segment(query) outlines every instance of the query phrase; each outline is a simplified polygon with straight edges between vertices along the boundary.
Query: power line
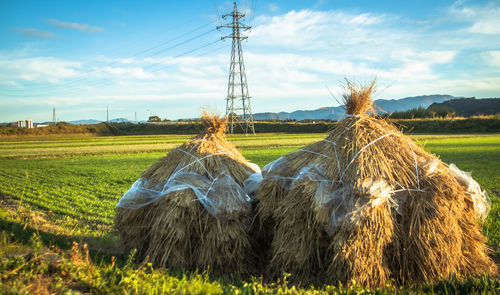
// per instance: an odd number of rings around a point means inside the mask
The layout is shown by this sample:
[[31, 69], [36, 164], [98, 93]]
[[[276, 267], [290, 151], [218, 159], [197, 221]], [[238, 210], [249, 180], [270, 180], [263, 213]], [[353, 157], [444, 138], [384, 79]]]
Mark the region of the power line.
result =
[[[209, 46], [213, 44], [217, 43], [221, 41], [221, 39], [214, 41], [204, 45], [197, 48], [184, 53], [178, 55], [173, 57], [173, 58], [177, 58], [181, 57], [198, 50]], [[229, 45], [225, 45], [214, 49], [216, 50], [209, 51], [203, 54], [204, 55], [205, 55], [212, 52], [217, 50], [228, 46]], [[152, 73], [172, 66], [174, 65], [171, 65], [164, 67], [151, 71]], [[199, 55], [195, 57], [202, 56], [203, 55]]]
[[[217, 4], [216, 0], [211, 1], [213, 2], [216, 16], [217, 20], [220, 26], [221, 24], [222, 26], [222, 18], [221, 18], [219, 10]], [[222, 37], [222, 35], [219, 36]]]
[[255, 10], [257, 5], [257, 0], [253, 0], [254, 2], [253, 1], [253, 6], [250, 17], [250, 26], [253, 26], [253, 22], [255, 14]]
[[162, 46], [170, 43], [183, 37], [210, 25], [217, 21], [212, 21], [208, 23], [189, 31], [174, 38], [167, 41], [161, 43], [153, 47], [147, 49], [135, 54], [132, 56], [130, 57], [135, 57], [141, 54], [152, 50]]
[[[178, 58], [199, 50], [205, 48], [222, 41], [223, 40], [219, 39], [208, 43], [191, 50], [182, 53], [172, 57], [173, 58]], [[96, 83], [92, 85], [88, 85], [90, 87], [99, 88], [110, 85], [116, 81], [109, 79], [101, 79]], [[87, 85], [80, 85], [66, 92], [64, 95], [72, 95], [88, 89]], [[230, 46], [227, 43], [226, 45], [216, 48], [195, 56], [195, 57], [199, 57], [221, 49]], [[150, 73], [153, 73], [175, 66], [175, 64], [171, 64], [163, 67], [158, 68], [154, 70], [150, 71]], [[4, 95], [11, 97], [39, 96], [38, 94], [36, 95]], [[129, 78], [125, 80], [129, 80]]]
[[[136, 42], [133, 43], [140, 44], [145, 44], [149, 43], [146, 41], [150, 41], [153, 39], [150, 37], [155, 36], [155, 40], [159, 39], [158, 38], [158, 33], [153, 31], [151, 31], [147, 34], [145, 38], [140, 38], [140, 40], [139, 40], [133, 36], [137, 36], [144, 37], [145, 34], [142, 30], [139, 36], [137, 33], [132, 36], [128, 36], [128, 39], [132, 39]], [[171, 26], [165, 29], [162, 34], [164, 37], [168, 37], [167, 32], [172, 32], [170, 31], [178, 30], [179, 27], [183, 27], [189, 25], [191, 25], [195, 20], [196, 22], [197, 18], [190, 18], [192, 19], [188, 19], [180, 24], [176, 24], [175, 27]], [[111, 48], [111, 49], [101, 53], [101, 55], [109, 55], [113, 53], [119, 52], [125, 48], [127, 48], [127, 46], [121, 46], [118, 48]], [[203, 26], [208, 26], [212, 24], [214, 22], [211, 22], [206, 24]], [[201, 30], [201, 27], [197, 28]], [[163, 37], [160, 39], [164, 39]]]
[[[182, 34], [176, 37], [166, 41], [154, 46], [141, 51], [127, 58], [132, 58], [160, 47], [173, 42], [173, 41], [178, 40], [188, 35], [212, 24], [217, 21], [214, 20], [196, 28]], [[82, 77], [74, 78], [65, 83], [60, 85], [56, 85], [37, 87], [29, 87], [32, 89], [36, 88], [37, 90], [52, 89], [64, 89], [70, 87], [74, 84], [78, 85], [82, 81], [88, 80], [87, 83], [92, 82], [99, 81], [99, 79], [94, 78], [90, 78]], [[155, 56], [159, 54], [180, 46], [196, 39], [204, 36], [217, 29], [212, 29], [210, 30], [195, 36], [187, 40], [180, 42], [169, 47], [156, 52], [147, 57]], [[100, 70], [95, 70], [84, 74], [95, 74], [103, 72], [102, 68], [119, 64], [117, 61], [113, 61], [102, 66]], [[24, 92], [24, 90], [19, 90], [19, 92]], [[151, 67], [155, 65], [151, 65], [147, 67]]]
[[219, 11], [217, 5], [216, 0], [211, 1], [213, 2], [215, 11], [216, 13], [217, 19], [220, 24], [221, 20], [221, 19]]
[[[216, 43], [221, 41], [220, 39], [215, 41], [214, 41], [191, 50], [185, 52], [172, 57], [173, 59], [178, 58], [184, 56], [188, 54], [209, 46]], [[93, 88], [97, 87], [99, 88], [105, 86], [111, 85], [114, 81], [115, 80], [108, 79], [106, 80], [101, 80], [101, 83], [96, 84], [91, 86], [95, 87]], [[175, 65], [170, 65], [163, 67], [150, 71], [150, 73], [154, 73], [164, 69], [171, 67]]]
[[[220, 42], [221, 41], [220, 39], [215, 41], [214, 41], [201, 46], [196, 48], [177, 55], [172, 57], [173, 59], [181, 57], [187, 55], [191, 53], [207, 47], [213, 44]], [[154, 73], [164, 69], [169, 68], [175, 66], [175, 64], [170, 64], [172, 65], [169, 65], [152, 70], [150, 73]], [[107, 83], [102, 85], [100, 86], [104, 86], [112, 84], [114, 81], [108, 79], [108, 81], [103, 81]], [[200, 55], [197, 56], [201, 56], [206, 54], [210, 52], [210, 51]], [[224, 47], [219, 47], [221, 48], [216, 48], [219, 49]]]
[[[204, 36], [216, 30], [217, 29], [212, 29], [210, 30], [195, 36], [191, 38], [178, 43], [169, 47], [156, 52], [147, 56], [148, 57], [153, 57], [170, 50], [178, 47], [192, 41]], [[153, 64], [142, 67], [143, 70], [150, 69], [158, 65], [159, 64]], [[188, 52], [192, 52], [202, 48], [206, 47], [205, 45], [200, 47], [193, 50], [189, 50]], [[182, 53], [181, 56], [186, 54], [187, 53]], [[209, 45], [212, 44], [211, 42]], [[176, 58], [175, 55], [174, 58]], [[95, 81], [100, 81], [98, 80], [97, 80]]]
[[[172, 42], [190, 34], [203, 28], [214, 23], [216, 21], [212, 21], [208, 23], [189, 31], [178, 36], [174, 38], [147, 49], [135, 54], [129, 58], [135, 57], [139, 55], [160, 47], [164, 45], [172, 43]], [[189, 39], [181, 42], [162, 50], [156, 52], [151, 55], [147, 56], [149, 57], [154, 56], [187, 43], [201, 37], [206, 35], [215, 30], [211, 30], [203, 33]], [[116, 61], [110, 64], [102, 66], [104, 67], [118, 64]], [[98, 73], [103, 71], [101, 70], [99, 71], [95, 71], [92, 73]]]
[[[45, 91], [52, 92], [66, 90], [66, 89], [70, 92], [77, 90], [84, 90], [88, 87], [103, 86], [112, 84], [113, 82], [112, 78], [92, 78], [85, 81], [85, 79], [79, 83], [74, 82], [70, 84], [59, 85], [59, 87], [47, 88], [46, 87]], [[177, 58], [199, 50], [221, 41], [222, 40], [218, 39], [217, 40], [193, 49], [187, 51], [172, 57], [173, 58]], [[208, 32], [203, 33], [190, 39], [177, 44], [167, 49], [172, 49], [195, 39], [202, 35], [205, 35], [210, 32], [217, 29], [213, 29]], [[157, 63], [145, 66], [140, 69], [145, 70], [151, 69], [161, 64]], [[12, 95], [4, 94], [4, 96], [17, 97], [22, 96], [26, 96], [23, 90], [23, 94], [16, 95]], [[154, 70], [151, 72], [156, 72], [164, 68], [161, 66], [158, 70]], [[103, 72], [103, 70], [99, 71], [93, 73], [98, 73]], [[36, 89], [39, 90], [44, 91], [44, 89]], [[155, 55], [159, 54], [158, 51]]]
[[210, 30], [195, 36], [191, 38], [181, 42], [169, 47], [156, 52], [148, 56], [149, 57], [155, 56], [159, 54], [172, 49], [180, 46], [196, 39], [204, 36], [216, 30], [217, 29], [212, 29]]
[[[92, 87], [103, 85], [112, 84], [111, 78], [96, 78], [80, 77], [78, 78], [73, 78], [64, 84], [38, 87], [30, 87], [29, 90], [33, 90], [53, 92], [67, 89], [70, 91], [83, 90]], [[151, 51], [165, 45], [173, 42], [216, 22], [218, 20], [214, 20], [179, 35], [171, 39], [146, 49], [140, 51], [127, 58], [132, 58]], [[202, 37], [217, 29], [211, 29], [211, 30], [204, 32], [193, 37], [175, 44], [167, 48], [162, 49], [146, 56], [147, 57], [155, 56], [180, 46], [194, 40]], [[196, 51], [209, 46], [221, 40], [218, 40], [201, 46], [197, 48], [189, 50], [173, 57], [174, 58], [180, 57]], [[115, 61], [102, 65], [100, 69], [84, 73], [85, 75], [102, 73], [104, 72], [103, 68], [109, 66], [120, 64], [116, 61]], [[14, 95], [4, 94], [2, 95], [14, 97], [26, 96], [26, 90], [10, 89], [10, 92], [22, 92], [22, 95]], [[145, 70], [160, 66], [159, 62], [140, 68]], [[165, 68], [166, 67], [159, 67], [151, 72], [156, 72]], [[218, 10], [216, 6], [216, 14]], [[215, 0], [214, 0], [214, 4], [216, 4]]]

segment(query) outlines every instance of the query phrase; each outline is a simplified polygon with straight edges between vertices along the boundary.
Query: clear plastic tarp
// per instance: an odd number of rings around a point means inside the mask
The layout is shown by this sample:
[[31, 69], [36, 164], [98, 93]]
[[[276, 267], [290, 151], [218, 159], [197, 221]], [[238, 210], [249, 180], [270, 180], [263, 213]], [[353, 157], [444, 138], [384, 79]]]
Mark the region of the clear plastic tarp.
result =
[[[311, 181], [315, 183], [316, 187], [314, 195], [314, 208], [317, 221], [323, 224], [326, 232], [330, 235], [334, 234], [339, 225], [346, 222], [355, 222], [366, 206], [374, 207], [386, 204], [401, 216], [404, 203], [410, 192], [423, 192], [426, 188], [405, 188], [401, 187], [395, 188], [383, 179], [368, 178], [357, 183], [348, 185], [338, 180], [333, 181], [326, 175], [324, 167], [320, 164], [312, 164], [304, 167], [295, 175], [286, 177], [280, 176], [288, 173], [286, 159], [282, 157], [265, 166], [262, 173], [265, 179], [275, 179], [284, 190], [292, 190], [299, 181]], [[485, 218], [489, 211], [491, 204], [486, 192], [482, 191], [478, 183], [470, 177], [470, 174], [460, 170], [452, 163], [449, 168], [460, 184], [466, 188], [467, 193], [471, 195], [474, 203], [474, 208], [479, 218]], [[437, 172], [438, 161], [431, 161], [422, 165], [429, 176]]]
[[203, 167], [207, 173], [203, 175], [193, 172], [184, 171], [187, 166], [194, 165], [202, 165], [200, 160], [193, 156], [194, 160], [186, 166], [176, 168], [174, 173], [165, 181], [161, 183], [156, 183], [142, 178], [138, 179], [126, 193], [122, 197], [118, 203], [117, 207], [134, 210], [148, 205], [154, 202], [163, 196], [177, 191], [190, 190], [195, 194], [197, 199], [210, 214], [216, 217], [227, 217], [239, 213], [250, 214], [251, 202], [262, 178], [260, 168], [256, 165], [252, 163], [247, 163], [250, 168], [253, 171], [241, 186], [232, 176], [230, 172], [226, 169], [221, 171], [218, 175], [212, 175]]
[[462, 171], [455, 164], [450, 164], [449, 167], [450, 170], [459, 184], [465, 188], [467, 194], [470, 195], [473, 201], [475, 211], [478, 216], [483, 221], [487, 216], [491, 208], [491, 201], [488, 196], [487, 192], [482, 190], [479, 184], [471, 177], [471, 173]]

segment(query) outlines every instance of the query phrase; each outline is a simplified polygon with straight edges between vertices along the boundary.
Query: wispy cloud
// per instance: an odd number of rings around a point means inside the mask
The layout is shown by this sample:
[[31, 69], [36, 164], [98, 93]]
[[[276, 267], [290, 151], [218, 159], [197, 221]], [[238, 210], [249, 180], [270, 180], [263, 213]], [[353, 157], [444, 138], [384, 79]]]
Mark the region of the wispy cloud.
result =
[[468, 5], [463, 1], [458, 1], [452, 5], [449, 10], [450, 14], [460, 20], [471, 22], [470, 26], [467, 30], [472, 33], [491, 35], [496, 35], [500, 34], [500, 6], [494, 1], [484, 6]]
[[275, 3], [270, 3], [266, 5], [268, 6], [267, 7], [270, 12], [275, 12], [279, 10], [280, 9], [278, 5]]
[[[368, 78], [375, 75], [392, 83], [404, 83], [407, 79], [423, 81], [439, 78], [439, 74], [435, 70], [435, 66], [453, 62], [458, 52], [437, 46], [427, 48], [423, 42], [429, 36], [413, 31], [400, 28], [397, 17], [382, 14], [362, 13], [355, 14], [342, 11], [323, 11], [301, 10], [274, 17], [261, 17], [258, 21], [258, 25], [252, 33], [249, 43], [256, 44], [255, 51], [261, 51], [262, 56], [257, 59], [250, 58], [250, 67], [254, 61], [257, 68], [266, 70], [256, 77], [268, 76], [269, 72], [278, 77], [287, 77], [309, 81], [318, 81], [325, 80], [326, 74], [337, 78], [345, 75], [354, 75]], [[267, 77], [270, 82], [274, 77]]]
[[55, 27], [67, 29], [77, 30], [83, 32], [94, 33], [104, 31], [104, 27], [92, 26], [88, 24], [82, 24], [74, 22], [66, 22], [55, 19], [49, 19], [48, 22], [51, 25]]
[[268, 48], [271, 46], [278, 46], [292, 50], [311, 50], [332, 49], [332, 45], [339, 44], [348, 44], [371, 43], [372, 46], [377, 44], [381, 37], [391, 37], [384, 32], [382, 27], [377, 27], [378, 31], [373, 29], [374, 26], [384, 22], [384, 16], [367, 13], [357, 14], [352, 14], [340, 11], [317, 11], [305, 9], [307, 10], [291, 11], [283, 15], [271, 17], [267, 16], [262, 16], [255, 20], [257, 24], [250, 34], [251, 43], [264, 46]]
[[323, 5], [328, 3], [330, 1], [326, 0], [317, 0], [315, 4], [314, 5], [315, 8], [317, 8]]
[[74, 77], [78, 74], [76, 69], [80, 68], [80, 62], [66, 61], [55, 58], [45, 57], [23, 58], [17, 58], [10, 56], [6, 56], [0, 55], [0, 80], [6, 82], [18, 84], [18, 82], [26, 81], [40, 83], [56, 83], [62, 79]]
[[483, 53], [482, 56], [486, 64], [490, 65], [491, 66], [496, 67], [500, 69], [500, 50], [495, 50], [497, 51], [488, 51]]
[[57, 35], [51, 32], [41, 30], [30, 28], [17, 28], [13, 30], [17, 32], [18, 32], [27, 37], [36, 38], [52, 38], [57, 36]]
[[[273, 111], [290, 111], [307, 108], [311, 109], [336, 104], [326, 89], [325, 84], [335, 93], [340, 92], [339, 85], [344, 75], [362, 82], [377, 76], [383, 91], [379, 98], [398, 98], [415, 95], [443, 93], [459, 96], [491, 97], [499, 95], [500, 39], [494, 37], [496, 20], [493, 16], [500, 5], [486, 4], [482, 6], [467, 7], [459, 3], [438, 13], [440, 20], [422, 29], [429, 21], [411, 21], [403, 15], [385, 14], [370, 11], [322, 10], [308, 9], [263, 15], [255, 19], [255, 25], [244, 47], [244, 57], [254, 112]], [[31, 94], [32, 99], [26, 98], [25, 105], [40, 98], [55, 99], [50, 93], [61, 97], [60, 104], [64, 106], [64, 99], [72, 98], [76, 108], [87, 104], [99, 106], [106, 100], [111, 100], [121, 107], [150, 114], [145, 109], [158, 109], [159, 115], [170, 118], [198, 116], [197, 105], [210, 104], [224, 110], [224, 97], [227, 90], [227, 78], [229, 53], [228, 49], [222, 53], [198, 57], [192, 56], [175, 57], [166, 55], [114, 56], [100, 56], [95, 59], [86, 59], [79, 62], [47, 57], [33, 57], [28, 53], [16, 57], [0, 55], [0, 89], [10, 90], [14, 93]], [[60, 26], [82, 31], [92, 31], [89, 25], [73, 24]], [[8, 100], [13, 106], [20, 101]], [[47, 83], [49, 87], [42, 88], [40, 83]], [[167, 109], [164, 103], [165, 99], [169, 101]], [[59, 100], [47, 100], [54, 104]], [[51, 93], [46, 88], [54, 89]]]

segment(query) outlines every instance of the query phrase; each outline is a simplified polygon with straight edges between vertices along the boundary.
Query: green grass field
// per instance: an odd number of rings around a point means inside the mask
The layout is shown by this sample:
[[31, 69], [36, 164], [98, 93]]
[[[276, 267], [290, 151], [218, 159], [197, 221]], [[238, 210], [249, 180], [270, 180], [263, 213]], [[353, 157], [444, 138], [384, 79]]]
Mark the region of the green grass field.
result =
[[[251, 294], [270, 293], [293, 293], [298, 290], [282, 281], [271, 284], [262, 284], [259, 278], [214, 278], [201, 274], [185, 274], [154, 269], [149, 265], [137, 265], [127, 260], [126, 254], [120, 253], [117, 236], [112, 226], [115, 206], [121, 196], [148, 166], [191, 136], [181, 135], [157, 135], [153, 136], [88, 137], [52, 137], [0, 138], [0, 197], [2, 204], [0, 208], [0, 277], [0, 293], [33, 293], [38, 287], [52, 292], [133, 293], [235, 293]], [[492, 200], [492, 210], [483, 228], [496, 260], [500, 258], [500, 134], [463, 135], [415, 135], [411, 136], [428, 150], [440, 156], [443, 161], [456, 164], [461, 170], [472, 171], [473, 176], [489, 194]], [[262, 167], [282, 155], [324, 138], [326, 134], [261, 134], [257, 136], [235, 136], [230, 138], [246, 158]], [[478, 278], [461, 283], [448, 279], [439, 284], [424, 287], [420, 289], [394, 289], [390, 287], [379, 292], [465, 292], [500, 291], [500, 282], [496, 279]], [[361, 292], [366, 290], [355, 287], [311, 286], [299, 290], [305, 292]]]

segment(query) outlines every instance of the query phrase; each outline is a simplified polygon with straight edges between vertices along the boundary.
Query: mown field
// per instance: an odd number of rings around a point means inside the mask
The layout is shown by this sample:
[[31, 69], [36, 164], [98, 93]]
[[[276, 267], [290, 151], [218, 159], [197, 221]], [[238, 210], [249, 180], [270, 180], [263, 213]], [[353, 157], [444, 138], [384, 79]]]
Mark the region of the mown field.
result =
[[[88, 292], [93, 293], [241, 293], [246, 294], [307, 292], [312, 293], [359, 292], [368, 291], [358, 287], [318, 286], [293, 287], [286, 284], [286, 278], [271, 284], [263, 284], [259, 278], [212, 277], [206, 274], [186, 273], [157, 269], [148, 264], [136, 265], [127, 253], [121, 252], [116, 233], [113, 229], [114, 208], [120, 197], [148, 166], [191, 136], [188, 135], [153, 135], [149, 136], [69, 137], [18, 137], [0, 138], [0, 294], [13, 293], [41, 293], [45, 292], [68, 293]], [[488, 134], [436, 135], [412, 135], [428, 150], [439, 155], [443, 161], [456, 164], [461, 170], [472, 171], [473, 176], [488, 192], [492, 200], [492, 211], [483, 227], [495, 259], [500, 259], [500, 134]], [[282, 155], [325, 137], [320, 134], [260, 134], [255, 137], [236, 136], [229, 138], [247, 158], [261, 167]], [[401, 289], [390, 287], [378, 291], [382, 293], [406, 292], [489, 293], [500, 291], [499, 279], [478, 278], [460, 282], [447, 278], [440, 283], [419, 288], [408, 287]]]

